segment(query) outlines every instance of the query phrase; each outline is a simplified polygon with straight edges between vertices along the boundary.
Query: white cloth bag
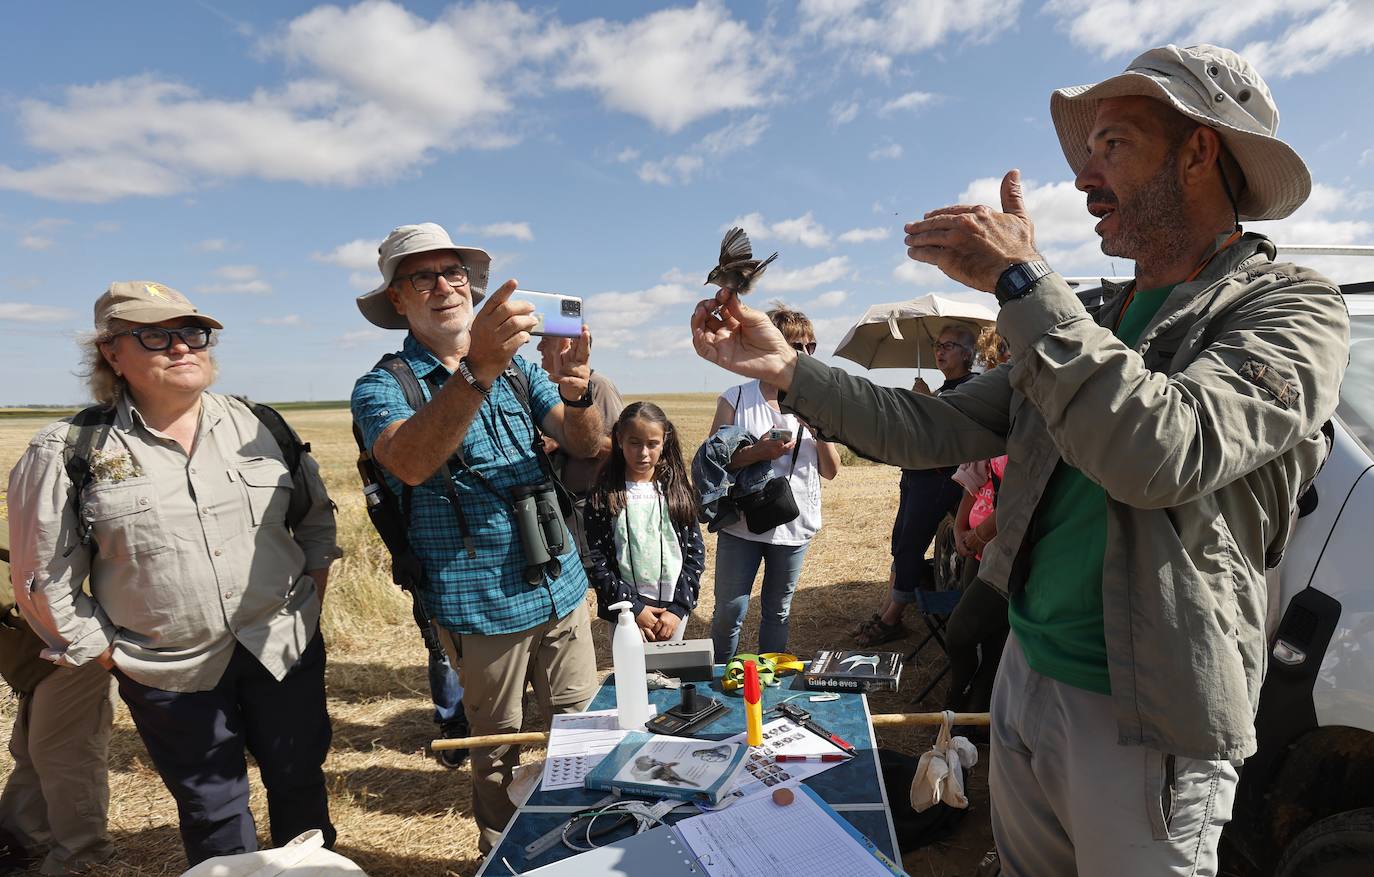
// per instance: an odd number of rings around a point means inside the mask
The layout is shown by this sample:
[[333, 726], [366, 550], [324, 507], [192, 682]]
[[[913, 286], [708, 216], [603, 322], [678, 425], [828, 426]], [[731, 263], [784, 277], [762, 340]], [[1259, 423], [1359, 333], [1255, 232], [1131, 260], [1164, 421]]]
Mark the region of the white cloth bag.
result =
[[344, 877], [348, 875], [366, 875], [365, 871], [347, 858], [324, 848], [323, 833], [319, 830], [310, 830], [299, 835], [282, 847], [249, 853], [215, 857], [202, 862], [184, 873], [181, 877], [277, 877], [284, 874], [293, 877]]
[[943, 721], [935, 743], [930, 750], [921, 756], [910, 790], [910, 802], [915, 811], [922, 812], [941, 802], [956, 808], [967, 808], [968, 802], [964, 789], [964, 770], [977, 764], [977, 748], [964, 737], [951, 735], [954, 712], [946, 710], [943, 714]]

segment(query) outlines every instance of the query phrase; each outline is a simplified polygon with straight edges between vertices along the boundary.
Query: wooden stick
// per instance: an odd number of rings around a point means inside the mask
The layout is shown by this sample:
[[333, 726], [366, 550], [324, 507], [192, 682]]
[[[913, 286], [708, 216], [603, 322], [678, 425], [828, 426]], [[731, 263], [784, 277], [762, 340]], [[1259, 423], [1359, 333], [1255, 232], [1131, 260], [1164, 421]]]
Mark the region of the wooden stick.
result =
[[[511, 745], [542, 744], [548, 742], [549, 732], [521, 732], [461, 738], [433, 740], [430, 745], [431, 751], [442, 751]], [[871, 717], [874, 728], [887, 727], [922, 726], [931, 727], [939, 726], [943, 720], [943, 713], [939, 712], [902, 714], [875, 714]], [[989, 722], [989, 713], [955, 713], [954, 725], [977, 726], [987, 726]]]

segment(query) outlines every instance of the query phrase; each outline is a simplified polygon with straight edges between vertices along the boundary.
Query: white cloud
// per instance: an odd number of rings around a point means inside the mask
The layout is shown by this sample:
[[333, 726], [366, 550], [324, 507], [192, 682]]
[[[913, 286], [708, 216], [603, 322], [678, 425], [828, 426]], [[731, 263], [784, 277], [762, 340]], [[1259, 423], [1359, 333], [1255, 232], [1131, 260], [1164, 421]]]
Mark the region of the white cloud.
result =
[[13, 302], [0, 302], [0, 320], [23, 322], [59, 322], [73, 319], [77, 317], [77, 312], [70, 309], [36, 304]]
[[855, 228], [844, 232], [838, 236], [839, 240], [846, 243], [860, 243], [885, 240], [890, 236], [890, 229], [883, 227], [873, 227], [871, 228]]
[[904, 259], [893, 268], [892, 276], [899, 282], [909, 286], [918, 287], [919, 292], [932, 291], [938, 289], [946, 289], [957, 288], [958, 284], [950, 280], [935, 266], [913, 261], [909, 259]]
[[674, 133], [697, 120], [724, 111], [755, 108], [767, 103], [769, 81], [786, 67], [783, 57], [770, 48], [768, 36], [751, 32], [747, 24], [733, 19], [722, 3], [700, 2], [691, 7], [660, 10], [628, 23], [595, 20], [570, 28], [571, 56], [555, 83], [564, 88], [586, 88], [598, 93], [607, 108], [642, 117], [661, 130]]
[[1294, 24], [1286, 32], [1272, 40], [1250, 43], [1241, 53], [1267, 75], [1282, 76], [1315, 72], [1344, 57], [1367, 53], [1374, 49], [1374, 15], [1367, 0], [1340, 0], [1340, 2], [1316, 4], [1319, 11], [1315, 18]]
[[660, 160], [643, 162], [636, 173], [643, 182], [670, 185], [675, 182], [685, 184], [704, 169], [708, 159], [718, 159], [730, 154], [754, 146], [768, 128], [768, 117], [759, 113], [737, 123], [733, 123], [709, 133], [685, 153], [667, 156]]
[[848, 256], [834, 256], [814, 265], [792, 270], [780, 269], [775, 262], [757, 283], [757, 288], [765, 291], [769, 294], [813, 289], [817, 287], [834, 283], [849, 276], [851, 269]]
[[633, 329], [663, 315], [665, 309], [683, 305], [684, 326], [688, 310], [685, 306], [707, 296], [700, 291], [691, 289], [678, 283], [663, 283], [640, 291], [599, 293], [585, 298], [585, 320], [594, 333], [599, 346], [617, 347], [626, 339], [619, 330]]
[[721, 227], [723, 231], [731, 227], [740, 227], [745, 229], [751, 240], [777, 239], [787, 243], [796, 243], [811, 248], [825, 247], [831, 243], [831, 237], [828, 231], [814, 219], [813, 213], [809, 211], [801, 216], [783, 220], [770, 224], [757, 212], [738, 217], [731, 222]]
[[345, 348], [368, 347], [373, 346], [378, 342], [387, 338], [396, 337], [392, 333], [377, 327], [369, 327], [344, 333], [335, 340], [340, 346]]
[[808, 307], [813, 308], [828, 308], [838, 306], [846, 301], [849, 297], [849, 293], [844, 290], [832, 290], [818, 296], [809, 302]]
[[882, 79], [887, 79], [890, 74], [892, 65], [892, 57], [879, 52], [868, 52], [861, 55], [856, 65], [862, 74], [876, 77]]
[[194, 249], [199, 252], [222, 252], [229, 248], [229, 244], [226, 239], [218, 238], [201, 240], [195, 245]]
[[312, 254], [311, 258], [316, 261], [328, 263], [359, 271], [370, 269], [377, 270], [379, 241], [364, 239], [356, 239], [347, 243], [342, 244], [327, 252]]
[[219, 282], [197, 286], [197, 292], [212, 293], [261, 295], [271, 292], [271, 286], [260, 277], [257, 265], [224, 265], [214, 270]]
[[[133, 195], [158, 196], [182, 192], [216, 180], [248, 177], [326, 185], [351, 185], [394, 178], [443, 150], [501, 147], [512, 141], [503, 126], [512, 108], [507, 75], [547, 59], [557, 48], [559, 29], [508, 3], [452, 6], [431, 22], [381, 0], [349, 7], [321, 6], [289, 22], [278, 36], [259, 44], [263, 54], [287, 60], [297, 76], [239, 97], [208, 96], [187, 84], [146, 75], [69, 87], [59, 102], [31, 99], [20, 102], [17, 122], [29, 147], [49, 156], [48, 163], [22, 169], [0, 164], [0, 187], [63, 200], [104, 201]], [[398, 46], [411, 58], [424, 57], [424, 63], [396, 63]]]
[[803, 33], [817, 35], [824, 43], [865, 51], [859, 62], [862, 71], [884, 75], [890, 68], [892, 55], [907, 55], [933, 48], [961, 37], [973, 41], [987, 40], [1016, 23], [1021, 0], [926, 0], [919, 2], [904, 0], [802, 0], [799, 7]]
[[[530, 241], [534, 239], [529, 223], [525, 222], [498, 222], [479, 226], [463, 225], [457, 229], [464, 233], [477, 233], [489, 237], [510, 237], [523, 241]], [[376, 258], [371, 260], [375, 264]]]
[[25, 234], [20, 237], [19, 244], [23, 248], [35, 251], [42, 251], [50, 248], [56, 243], [53, 239], [39, 235], [31, 234]]
[[277, 317], [264, 317], [257, 320], [259, 324], [267, 326], [278, 326], [291, 327], [300, 326], [304, 324], [302, 317], [297, 314], [288, 314]]
[[860, 108], [858, 101], [851, 100], [833, 103], [830, 110], [830, 120], [832, 125], [839, 126], [852, 122], [858, 115]]
[[937, 94], [921, 91], [911, 91], [884, 103], [878, 110], [879, 116], [887, 116], [902, 111], [913, 111], [929, 105], [937, 99]]
[[903, 153], [903, 148], [900, 143], [891, 142], [886, 144], [877, 146], [869, 152], [868, 157], [871, 160], [894, 160], [902, 157]]
[[639, 150], [631, 147], [627, 147], [618, 153], [614, 158], [615, 163], [629, 163], [637, 160], [640, 156]]
[[703, 270], [695, 274], [691, 274], [675, 266], [662, 274], [660, 279], [668, 283], [675, 284], [695, 284], [703, 281], [707, 271]]
[[639, 360], [673, 357], [692, 352], [691, 334], [684, 325], [659, 327], [640, 334], [633, 345], [624, 345], [628, 358]]
[[1268, 222], [1247, 223], [1247, 227], [1270, 237], [1278, 244], [1367, 244], [1374, 240], [1374, 222], [1355, 218], [1357, 214], [1368, 209], [1374, 201], [1374, 193], [1350, 190], [1315, 182], [1307, 202], [1291, 216], [1285, 219]]
[[1374, 50], [1374, 15], [1370, 15], [1367, 0], [1268, 0], [1240, 5], [1224, 0], [1171, 0], [1049, 0], [1043, 10], [1055, 18], [1076, 44], [1097, 52], [1102, 58], [1133, 56], [1146, 48], [1170, 42], [1183, 45], [1205, 42], [1227, 46], [1240, 44], [1246, 36], [1261, 37], [1238, 51], [1267, 77], [1281, 77], [1317, 71], [1344, 57]]

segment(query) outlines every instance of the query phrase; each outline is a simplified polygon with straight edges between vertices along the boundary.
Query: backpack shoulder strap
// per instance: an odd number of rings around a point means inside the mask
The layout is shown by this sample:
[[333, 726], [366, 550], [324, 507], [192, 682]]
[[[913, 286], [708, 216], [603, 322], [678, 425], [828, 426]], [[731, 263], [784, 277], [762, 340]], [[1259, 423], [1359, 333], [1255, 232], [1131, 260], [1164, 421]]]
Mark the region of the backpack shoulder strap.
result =
[[374, 367], [386, 370], [397, 382], [400, 387], [407, 402], [413, 410], [417, 411], [426, 404], [428, 400], [414, 372], [404, 358], [393, 353], [383, 355]]
[[233, 396], [252, 412], [261, 424], [269, 430], [282, 453], [295, 487], [287, 513], [286, 520], [289, 529], [293, 531], [309, 511], [311, 500], [309, 485], [302, 475], [301, 460], [303, 455], [311, 451], [309, 442], [303, 442], [281, 414], [275, 409], [265, 404], [254, 402], [243, 396]]
[[92, 479], [91, 470], [91, 456], [94, 451], [103, 447], [115, 420], [115, 408], [97, 405], [89, 407], [79, 412], [72, 418], [65, 439], [63, 453], [64, 467], [70, 483], [69, 500], [75, 514], [80, 545], [88, 544], [90, 537], [89, 527], [80, 511], [80, 497]]

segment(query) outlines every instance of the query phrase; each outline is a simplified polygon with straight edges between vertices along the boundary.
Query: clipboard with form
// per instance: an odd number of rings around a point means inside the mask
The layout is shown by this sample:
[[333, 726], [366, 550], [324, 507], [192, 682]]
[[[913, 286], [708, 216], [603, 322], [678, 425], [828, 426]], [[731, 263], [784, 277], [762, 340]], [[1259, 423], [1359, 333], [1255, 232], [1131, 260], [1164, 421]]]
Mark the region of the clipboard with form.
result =
[[534, 877], [635, 877], [649, 873], [659, 877], [756, 877], [763, 874], [785, 874], [789, 877], [892, 877], [906, 874], [808, 787], [802, 785], [791, 805], [777, 805], [770, 796], [760, 796], [639, 834], [525, 873]]

